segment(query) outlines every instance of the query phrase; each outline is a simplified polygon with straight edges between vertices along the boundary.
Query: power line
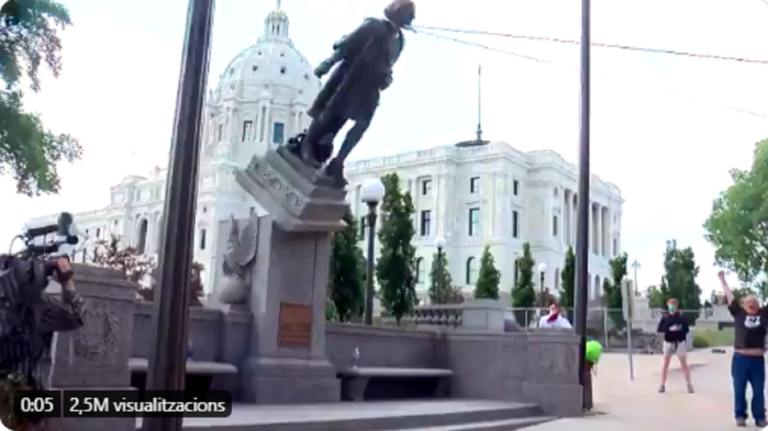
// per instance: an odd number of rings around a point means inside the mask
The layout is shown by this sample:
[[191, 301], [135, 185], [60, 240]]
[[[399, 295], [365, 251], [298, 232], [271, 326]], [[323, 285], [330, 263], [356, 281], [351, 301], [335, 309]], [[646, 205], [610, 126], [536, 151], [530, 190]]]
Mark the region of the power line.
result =
[[[591, 46], [626, 50], [647, 52], [659, 54], [665, 54], [698, 58], [732, 61], [747, 63], [764, 64], [768, 64], [768, 60], [763, 60], [749, 59], [737, 57], [693, 53], [681, 51], [666, 50], [646, 48], [615, 44], [591, 43]], [[575, 40], [545, 37], [518, 35], [477, 30], [468, 30], [423, 26], [413, 26], [417, 30], [426, 30], [442, 32], [480, 35], [511, 38], [518, 39], [542, 41], [579, 45], [579, 41]], [[762, 0], [767, 4], [768, 0]]]
[[[565, 66], [551, 61], [545, 60], [499, 48], [489, 46], [447, 36], [437, 34], [420, 30], [416, 34], [422, 34], [440, 39], [449, 41], [473, 47], [508, 55], [543, 64], [561, 67], [566, 67], [579, 72], [581, 68]], [[765, 119], [768, 119], [768, 115], [725, 105], [716, 105], [725, 109]], [[679, 93], [674, 91], [661, 89], [654, 89], [667, 95], [682, 97], [692, 100], [712, 104], [716, 103]], [[613, 77], [603, 74], [595, 74], [599, 76], [611, 78]]]

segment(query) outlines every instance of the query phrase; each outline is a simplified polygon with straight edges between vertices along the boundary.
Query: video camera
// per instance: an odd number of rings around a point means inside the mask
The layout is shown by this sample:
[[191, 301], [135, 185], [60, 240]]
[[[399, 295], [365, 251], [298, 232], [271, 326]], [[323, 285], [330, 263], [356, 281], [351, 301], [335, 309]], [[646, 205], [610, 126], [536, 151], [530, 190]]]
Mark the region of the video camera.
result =
[[[60, 282], [65, 282], [74, 275], [71, 269], [63, 273], [58, 270], [57, 259], [62, 258], [69, 259], [70, 254], [79, 241], [79, 237], [82, 233], [75, 226], [72, 214], [64, 212], [59, 215], [57, 223], [45, 226], [30, 228], [14, 239], [22, 239], [25, 243], [25, 249], [19, 252], [4, 255], [0, 255], [0, 273], [7, 273], [14, 279], [14, 283], [0, 283], [0, 297], [5, 298], [6, 302], [11, 299], [24, 302], [33, 301], [45, 290], [49, 283], [49, 278], [55, 274]], [[55, 238], [51, 241], [45, 241], [50, 234]], [[6, 272], [12, 270], [12, 275]]]

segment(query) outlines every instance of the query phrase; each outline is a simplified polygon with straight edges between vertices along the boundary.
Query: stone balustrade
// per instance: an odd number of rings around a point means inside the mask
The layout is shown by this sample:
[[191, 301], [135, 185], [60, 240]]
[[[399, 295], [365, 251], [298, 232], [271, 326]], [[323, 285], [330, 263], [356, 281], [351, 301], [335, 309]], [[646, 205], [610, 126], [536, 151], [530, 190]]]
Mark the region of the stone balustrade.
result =
[[[408, 324], [415, 324], [417, 328], [428, 330], [465, 330], [499, 332], [504, 332], [504, 318], [506, 310], [501, 301], [491, 300], [476, 300], [458, 304], [430, 305], [417, 307], [413, 312], [403, 317], [402, 322]], [[388, 317], [383, 320], [387, 323], [395, 323], [395, 318]]]

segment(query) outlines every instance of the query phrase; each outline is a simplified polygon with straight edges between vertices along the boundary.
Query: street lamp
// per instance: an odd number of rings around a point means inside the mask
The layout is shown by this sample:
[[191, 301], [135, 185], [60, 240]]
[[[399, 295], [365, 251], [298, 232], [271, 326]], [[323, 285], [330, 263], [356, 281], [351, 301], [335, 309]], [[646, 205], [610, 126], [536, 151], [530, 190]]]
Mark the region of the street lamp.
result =
[[641, 268], [641, 264], [639, 263], [637, 259], [635, 259], [631, 266], [634, 271], [634, 281], [633, 279], [634, 285], [634, 294], [635, 296], [639, 296], [638, 291], [637, 274], [637, 270]]
[[444, 277], [443, 273], [444, 267], [443, 269], [442, 253], [447, 241], [444, 236], [440, 235], [435, 238], [435, 245], [437, 249], [438, 269], [438, 282], [437, 286], [438, 294], [436, 296], [440, 297], [445, 294], [444, 289], [443, 283]]
[[374, 255], [375, 227], [377, 215], [376, 212], [378, 204], [383, 198], [385, 194], [385, 187], [379, 178], [366, 180], [362, 186], [361, 195], [362, 201], [368, 205], [368, 213], [367, 217], [368, 235], [367, 274], [366, 298], [365, 315], [365, 325], [372, 325], [373, 313], [374, 285], [373, 279], [374, 265]]

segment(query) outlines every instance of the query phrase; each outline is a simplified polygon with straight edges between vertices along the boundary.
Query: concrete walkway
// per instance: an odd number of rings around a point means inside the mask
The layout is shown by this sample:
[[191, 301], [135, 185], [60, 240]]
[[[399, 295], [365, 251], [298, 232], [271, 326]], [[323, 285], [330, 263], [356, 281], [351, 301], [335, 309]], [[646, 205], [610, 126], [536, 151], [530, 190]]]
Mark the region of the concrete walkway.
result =
[[[620, 429], [630, 431], [646, 431], [667, 429], [677, 431], [722, 431], [745, 429], [736, 427], [733, 417], [732, 387], [730, 377], [730, 361], [732, 353], [729, 349], [726, 354], [714, 354], [708, 349], [689, 353], [689, 361], [692, 365], [692, 378], [696, 393], [688, 395], [682, 374], [675, 358], [671, 367], [667, 384], [667, 393], [661, 395], [657, 392], [660, 381], [661, 355], [634, 355], [635, 381], [629, 380], [628, 354], [604, 354], [598, 367], [598, 373], [594, 380], [595, 411], [603, 414], [573, 419], [565, 419], [525, 429], [532, 431], [615, 431]], [[749, 429], [757, 429], [751, 422]]]

